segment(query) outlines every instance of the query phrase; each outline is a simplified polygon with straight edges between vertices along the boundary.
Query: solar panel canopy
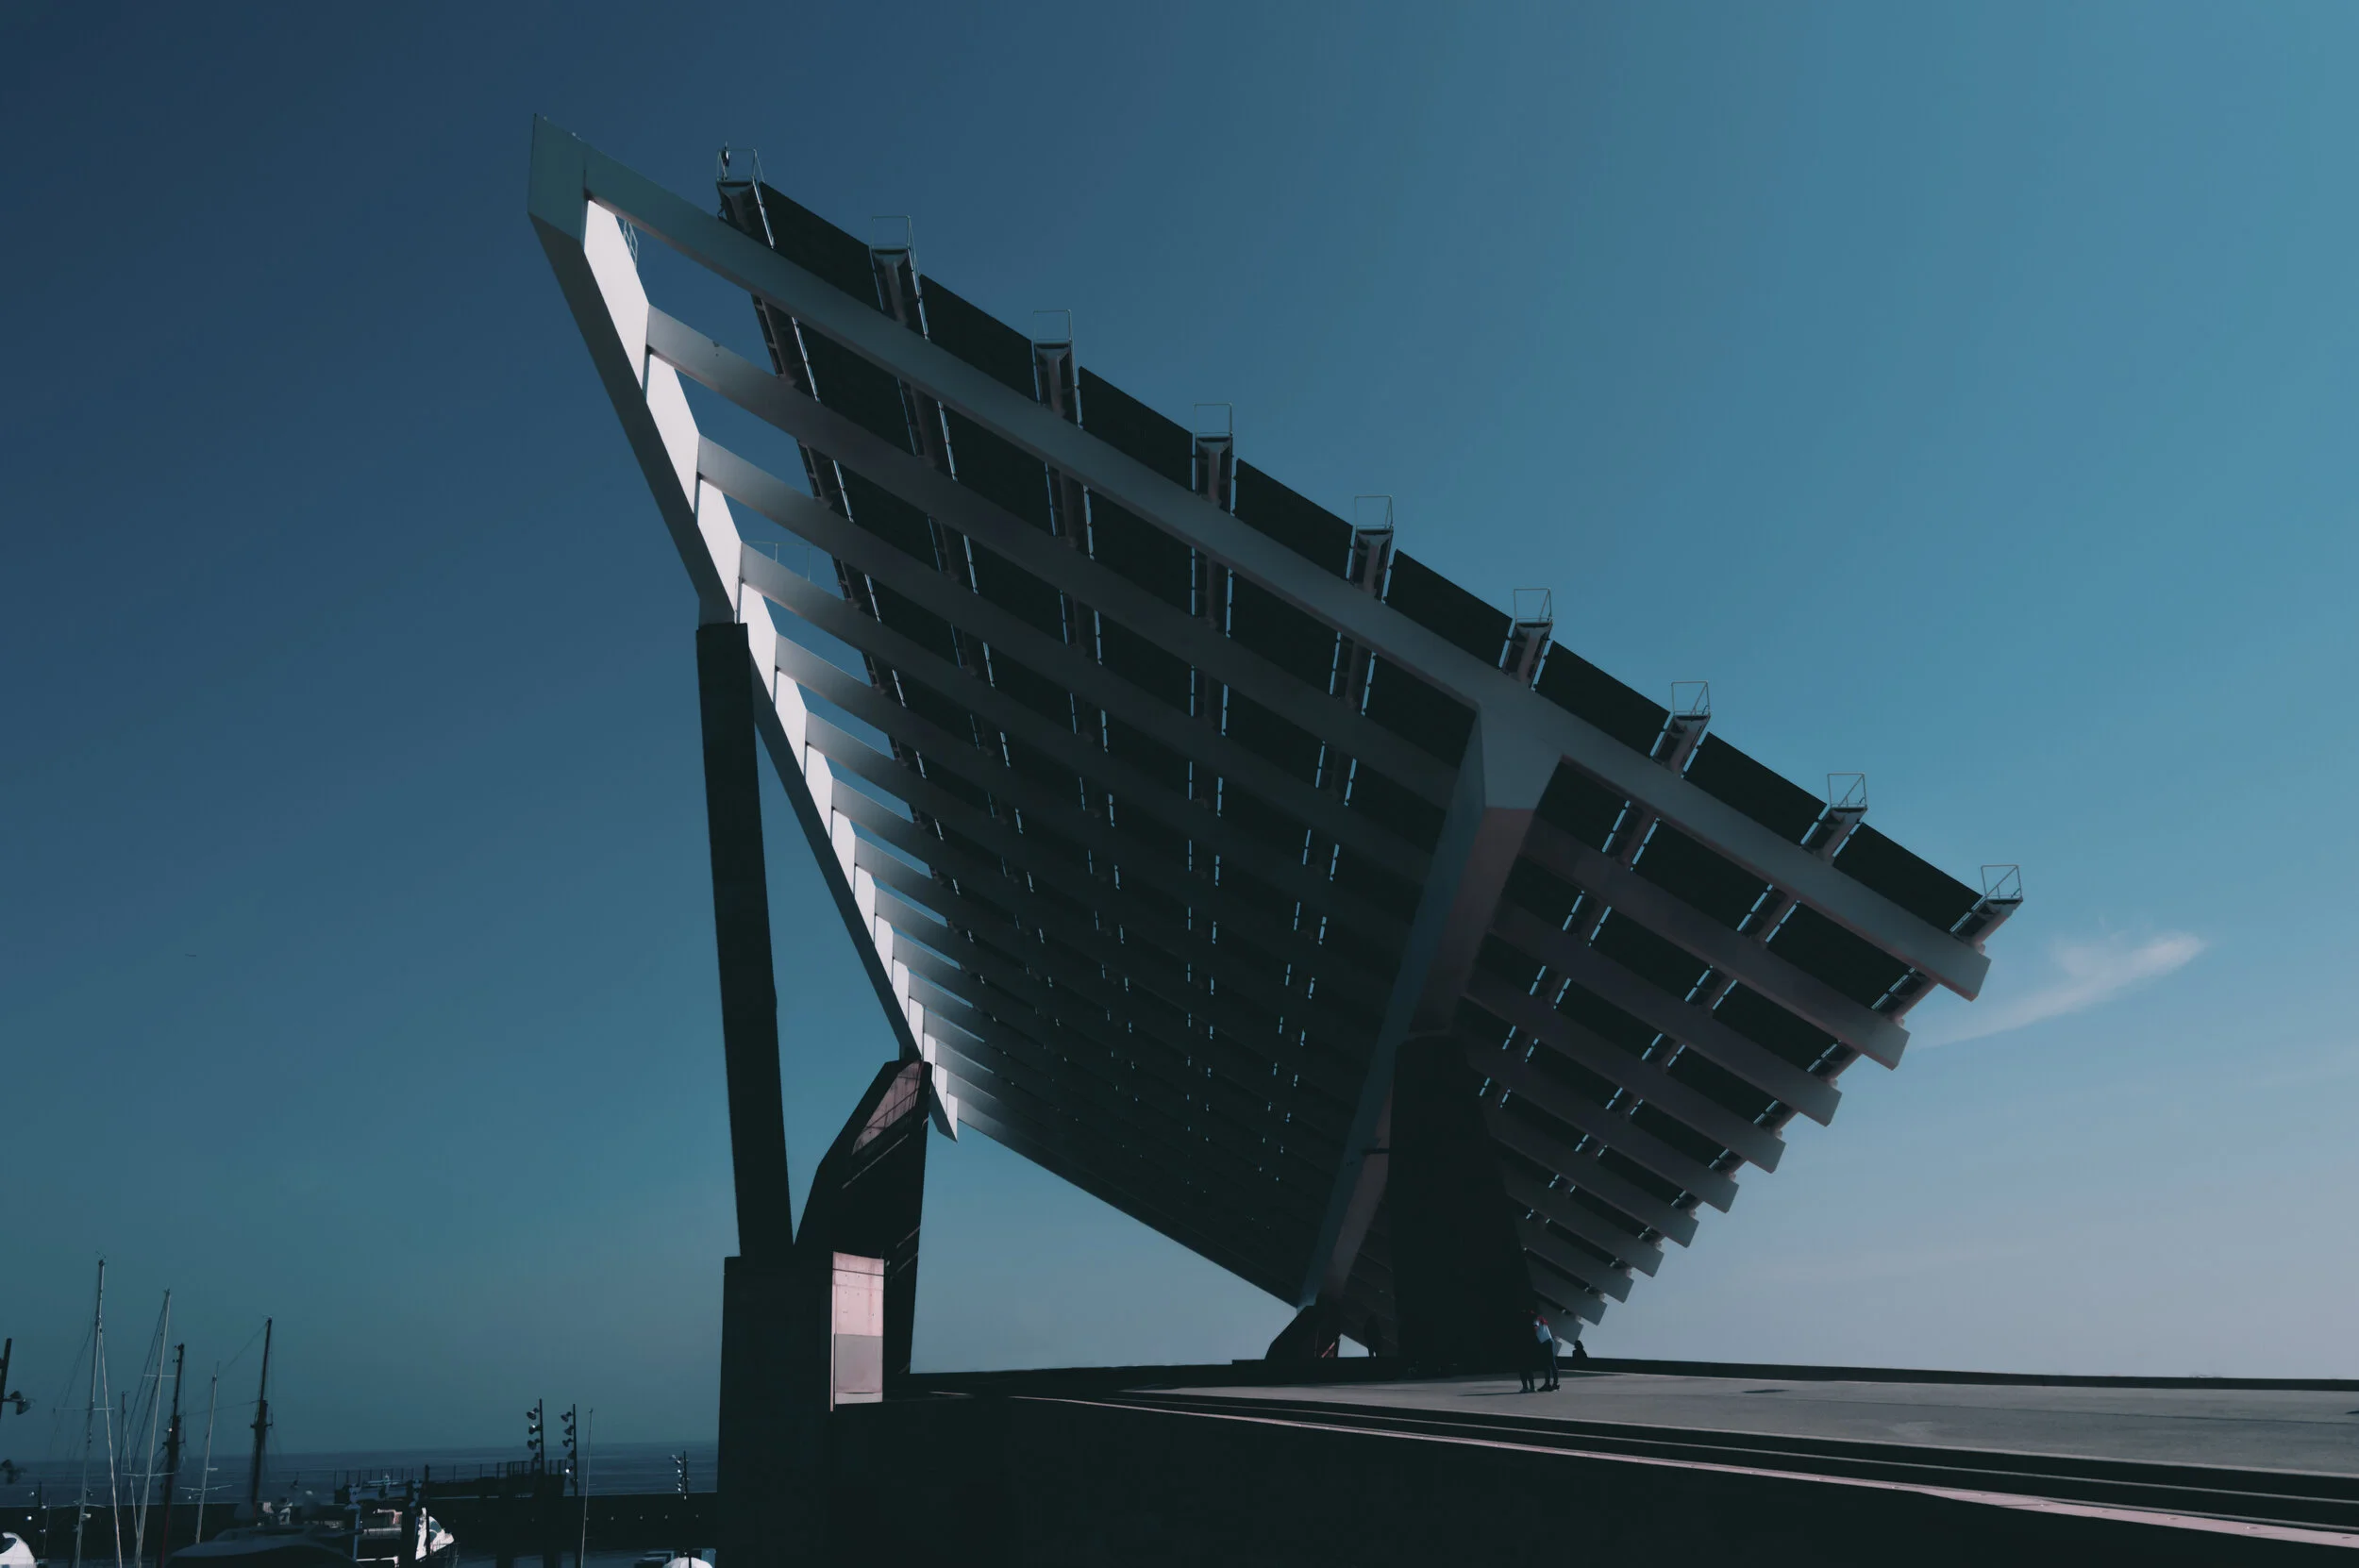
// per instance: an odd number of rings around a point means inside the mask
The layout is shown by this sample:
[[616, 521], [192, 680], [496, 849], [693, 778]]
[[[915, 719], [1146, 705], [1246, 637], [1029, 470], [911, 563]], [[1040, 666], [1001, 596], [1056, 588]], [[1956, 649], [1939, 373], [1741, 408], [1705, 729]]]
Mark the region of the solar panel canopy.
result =
[[[544, 122], [534, 146], [532, 214], [710, 623], [744, 626], [765, 740], [905, 1057], [927, 1062], [940, 1125], [981, 1132], [1250, 1282], [1380, 1344], [1401, 1329], [1405, 1226], [1504, 1237], [1523, 1289], [1565, 1328], [1597, 1318], [1696, 1234], [1699, 1208], [1729, 1209], [1747, 1166], [1774, 1170], [1792, 1116], [1831, 1121], [1854, 1061], [1899, 1062], [1908, 1009], [1936, 984], [1972, 997], [1988, 968], [1982, 942], [2019, 900], [2013, 880], [1971, 888], [1867, 826], [1859, 784], [1803, 789], [1715, 733], [1700, 692], [1648, 697], [1553, 641], [1545, 608], [1506, 612], [1397, 543], [1388, 517], [1342, 517], [1241, 456], [1228, 424], [1180, 423], [1079, 363], [1068, 331], [1020, 331], [922, 272], [906, 239], [872, 245], [740, 169], [723, 171], [717, 211], [671, 194]], [[637, 267], [637, 243], [661, 242], [746, 292], [760, 334], [759, 359], [652, 303]], [[687, 383], [791, 437], [797, 468], [778, 474], [700, 430]]]

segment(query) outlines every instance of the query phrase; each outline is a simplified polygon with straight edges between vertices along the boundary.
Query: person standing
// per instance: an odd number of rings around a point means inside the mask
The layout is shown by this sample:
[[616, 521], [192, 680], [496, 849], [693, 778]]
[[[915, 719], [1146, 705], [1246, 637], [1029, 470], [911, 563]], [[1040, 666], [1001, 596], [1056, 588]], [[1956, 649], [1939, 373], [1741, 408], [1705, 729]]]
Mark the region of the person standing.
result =
[[[1559, 1389], [1559, 1376], [1554, 1333], [1545, 1314], [1535, 1307], [1531, 1315], [1534, 1336], [1535, 1369], [1545, 1380], [1541, 1385], [1542, 1392]], [[1525, 1380], [1527, 1389], [1531, 1389], [1532, 1378], [1528, 1376]]]

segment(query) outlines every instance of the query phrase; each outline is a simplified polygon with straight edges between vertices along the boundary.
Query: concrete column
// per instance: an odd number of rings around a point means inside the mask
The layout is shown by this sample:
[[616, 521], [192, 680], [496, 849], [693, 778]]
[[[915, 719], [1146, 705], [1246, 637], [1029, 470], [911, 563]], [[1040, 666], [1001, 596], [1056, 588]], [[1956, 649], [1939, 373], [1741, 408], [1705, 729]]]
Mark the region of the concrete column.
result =
[[705, 785], [740, 1254], [747, 1259], [785, 1260], [792, 1249], [792, 1221], [761, 822], [755, 711], [756, 679], [743, 627], [730, 622], [700, 626], [696, 635]]
[[1530, 1354], [1531, 1289], [1473, 1076], [1454, 1037], [1425, 1035], [1404, 1042], [1397, 1059], [1388, 1190], [1394, 1286], [1401, 1356], [1421, 1369], [1505, 1369]]
[[814, 1538], [804, 1516], [816, 1502], [808, 1493], [817, 1468], [805, 1449], [816, 1446], [795, 1386], [798, 1343], [811, 1337], [795, 1264], [757, 756], [756, 676], [743, 626], [730, 621], [703, 625], [697, 630], [698, 685], [728, 1110], [740, 1253], [725, 1264], [715, 1544], [731, 1568], [773, 1568], [801, 1555], [793, 1544]]
[[791, 1259], [772, 1260], [728, 1258], [725, 1267], [715, 1543], [721, 1561], [769, 1568], [813, 1560], [824, 1531], [823, 1480], [826, 1408], [825, 1300], [807, 1267]]

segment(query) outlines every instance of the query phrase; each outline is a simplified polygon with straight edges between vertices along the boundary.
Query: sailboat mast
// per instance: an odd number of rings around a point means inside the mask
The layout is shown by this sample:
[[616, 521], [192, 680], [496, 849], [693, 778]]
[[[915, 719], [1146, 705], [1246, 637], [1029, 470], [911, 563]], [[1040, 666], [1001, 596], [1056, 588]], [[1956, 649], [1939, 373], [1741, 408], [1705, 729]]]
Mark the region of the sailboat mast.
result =
[[205, 1508], [209, 1496], [215, 1415], [217, 1411], [218, 1381], [218, 1364], [209, 1385], [209, 1409], [204, 1458], [201, 1474], [193, 1539], [199, 1542], [203, 1540], [202, 1529]]
[[254, 1437], [249, 1481], [248, 1508], [253, 1517], [259, 1522], [265, 1443], [269, 1424], [267, 1391], [274, 1320], [266, 1318], [261, 1375], [253, 1429]]
[[174, 1500], [182, 1448], [181, 1394], [185, 1357], [185, 1343], [175, 1347], [171, 1413], [165, 1435], [165, 1469], [162, 1510], [159, 1524], [157, 1563], [160, 1568], [171, 1548]]
[[588, 1411], [579, 1462], [577, 1489], [581, 1499], [581, 1524], [576, 1568], [586, 1568], [586, 1543], [590, 1508], [590, 1454], [594, 1426], [594, 1407]]
[[[108, 1466], [110, 1525], [114, 1543], [116, 1568], [124, 1568], [121, 1524], [121, 1501], [118, 1481], [117, 1435], [119, 1421], [110, 1417], [107, 1425], [108, 1442]], [[127, 1411], [127, 1396], [124, 1408]]]
[[[159, 1322], [147, 1364], [154, 1368], [154, 1378], [143, 1393], [143, 1409], [136, 1455], [142, 1468], [139, 1477], [140, 1488], [131, 1560], [136, 1563], [144, 1560], [144, 1536], [156, 1476], [157, 1419], [161, 1410], [162, 1354], [168, 1342], [172, 1292], [165, 1291]], [[131, 1432], [125, 1431], [126, 1460], [130, 1456]], [[142, 1368], [142, 1381], [146, 1381], [146, 1368]]]
[[92, 1343], [92, 1371], [86, 1411], [84, 1450], [77, 1500], [73, 1568], [81, 1568], [84, 1527], [89, 1499], [89, 1472], [92, 1454], [93, 1429], [99, 1398], [99, 1365], [103, 1356], [103, 1300], [105, 1262], [103, 1256], [98, 1261]]

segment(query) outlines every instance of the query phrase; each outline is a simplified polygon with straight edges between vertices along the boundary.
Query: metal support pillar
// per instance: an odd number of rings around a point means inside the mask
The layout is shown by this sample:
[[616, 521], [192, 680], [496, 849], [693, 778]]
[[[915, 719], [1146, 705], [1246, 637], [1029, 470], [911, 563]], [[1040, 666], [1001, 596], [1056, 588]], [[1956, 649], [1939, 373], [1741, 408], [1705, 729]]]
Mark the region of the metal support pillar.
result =
[[[1309, 1256], [1298, 1305], [1341, 1310], [1351, 1270], [1385, 1197], [1398, 1145], [1397, 1042], [1447, 1035], [1512, 868], [1557, 764], [1556, 753], [1531, 734], [1481, 719], [1472, 734], [1399, 969], [1318, 1239]], [[1272, 1359], [1300, 1354], [1299, 1339], [1318, 1355], [1316, 1336], [1294, 1336], [1292, 1328], [1270, 1346]], [[1415, 1356], [1403, 1322], [1395, 1326], [1401, 1355]]]
[[1343, 1311], [1335, 1302], [1323, 1296], [1303, 1307], [1269, 1345], [1264, 1359], [1270, 1360], [1313, 1360], [1333, 1359], [1338, 1355]]
[[[739, 1250], [725, 1265], [715, 1545], [734, 1568], [767, 1568], [785, 1560], [795, 1508], [798, 1415], [792, 1375], [808, 1309], [797, 1298], [760, 797], [755, 698], [758, 684], [744, 627], [733, 620], [700, 625], [696, 635], [702, 741]], [[815, 1463], [805, 1477], [816, 1483]]]

